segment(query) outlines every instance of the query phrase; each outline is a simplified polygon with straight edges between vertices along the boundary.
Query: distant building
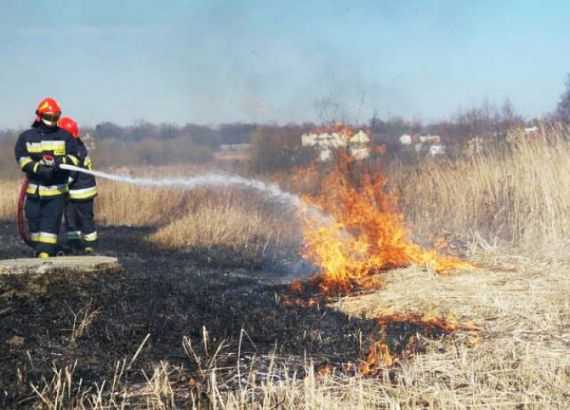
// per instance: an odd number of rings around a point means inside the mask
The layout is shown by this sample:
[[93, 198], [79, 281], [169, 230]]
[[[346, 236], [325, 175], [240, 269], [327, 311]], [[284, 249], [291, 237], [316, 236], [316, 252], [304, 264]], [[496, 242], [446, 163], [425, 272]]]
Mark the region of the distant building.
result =
[[417, 154], [428, 154], [433, 156], [438, 155], [442, 155], [446, 153], [446, 146], [441, 144], [441, 139], [439, 135], [434, 135], [402, 134], [399, 138], [400, 144], [403, 145], [413, 146], [413, 147]]
[[303, 134], [301, 137], [302, 146], [309, 147], [319, 147], [319, 160], [326, 161], [332, 158], [332, 151], [340, 148], [347, 148], [352, 157], [359, 160], [367, 158], [370, 154], [369, 150], [370, 136], [365, 131], [361, 130], [350, 135], [347, 130], [340, 132], [312, 132]]
[[352, 145], [365, 145], [369, 143], [370, 141], [370, 136], [366, 133], [364, 131], [360, 130], [351, 137], [350, 136], [349, 143]]
[[351, 147], [350, 146], [349, 151], [352, 157], [358, 160], [362, 160], [368, 158], [370, 154], [369, 149], [366, 147]]
[[443, 145], [435, 144], [437, 145], [431, 145], [429, 148], [429, 154], [433, 156], [442, 155], [444, 155], [446, 152], [446, 147]]
[[411, 145], [412, 143], [412, 136], [408, 134], [404, 134], [399, 137], [399, 140], [402, 145]]
[[420, 135], [419, 138], [421, 143], [426, 144], [440, 144], [440, 137], [437, 135]]

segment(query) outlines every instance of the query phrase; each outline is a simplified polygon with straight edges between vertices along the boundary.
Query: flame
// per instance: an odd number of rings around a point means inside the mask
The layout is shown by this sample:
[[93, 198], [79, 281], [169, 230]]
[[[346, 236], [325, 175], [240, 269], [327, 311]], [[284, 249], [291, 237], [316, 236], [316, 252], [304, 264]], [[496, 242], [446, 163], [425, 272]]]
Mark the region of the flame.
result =
[[391, 313], [384, 313], [375, 320], [380, 328], [385, 328], [387, 325], [397, 323], [404, 323], [414, 325], [424, 329], [424, 333], [430, 333], [434, 328], [444, 333], [451, 333], [459, 330], [466, 331], [475, 331], [480, 329], [475, 324], [469, 321], [459, 321], [452, 316], [445, 318], [440, 317], [433, 313], [428, 312], [423, 315], [413, 314]]
[[[321, 182], [317, 193], [305, 195], [301, 215], [303, 219], [304, 257], [320, 268], [319, 274], [313, 278], [311, 283], [319, 289], [318, 295], [307, 296], [309, 288], [299, 281], [293, 282], [288, 288], [295, 296], [288, 294], [282, 295], [285, 305], [309, 307], [318, 305], [319, 300], [334, 294], [350, 295], [356, 288], [378, 288], [382, 286], [379, 273], [388, 269], [404, 267], [415, 264], [442, 274], [455, 269], [471, 269], [475, 265], [456, 257], [442, 254], [442, 250], [455, 248], [444, 238], [437, 240], [432, 249], [425, 249], [410, 240], [410, 235], [405, 226], [403, 214], [398, 210], [398, 197], [387, 190], [387, 179], [379, 173], [372, 173], [365, 162], [354, 161], [344, 150], [338, 150], [332, 169], [318, 169], [316, 165], [296, 170], [292, 183], [305, 188], [315, 182]], [[451, 316], [444, 318], [433, 312], [428, 312], [422, 315], [406, 313], [386, 312], [375, 319], [380, 335], [372, 335], [370, 347], [358, 366], [341, 364], [342, 371], [354, 371], [364, 375], [373, 374], [380, 370], [390, 368], [404, 358], [414, 355], [418, 350], [418, 335], [433, 336], [452, 333], [459, 330], [474, 331], [479, 329], [471, 322], [460, 322]], [[333, 130], [350, 137], [354, 132], [337, 124]], [[326, 365], [318, 372], [318, 376], [330, 373], [335, 368], [331, 365]], [[313, 212], [315, 208], [331, 216], [330, 220]], [[395, 333], [399, 338], [395, 345], [389, 337]]]
[[[410, 236], [404, 224], [404, 216], [398, 209], [396, 195], [386, 190], [387, 179], [383, 175], [370, 173], [364, 164], [355, 162], [346, 154], [339, 151], [335, 166], [322, 180], [319, 194], [304, 197], [306, 203], [327, 213], [335, 219], [332, 223], [323, 222], [322, 218], [310, 217], [306, 209], [302, 210], [304, 217], [303, 235], [305, 242], [304, 257], [320, 267], [320, 274], [317, 280], [320, 290], [326, 294], [348, 294], [356, 287], [378, 287], [380, 282], [368, 280], [370, 276], [388, 269], [404, 267], [414, 264], [431, 269], [439, 273], [446, 273], [454, 269], [471, 269], [473, 265], [456, 257], [439, 254], [438, 247], [427, 250], [409, 240]], [[446, 242], [439, 242], [438, 246], [443, 247]]]
[[282, 303], [286, 306], [292, 306], [310, 308], [317, 307], [319, 303], [320, 299], [316, 297], [310, 297], [306, 298], [306, 297], [295, 296], [285, 293], [283, 293], [280, 295]]
[[[460, 330], [465, 331], [476, 331], [480, 329], [470, 321], [466, 321], [460, 322], [452, 317], [445, 319], [431, 313], [427, 313], [423, 315], [395, 313], [385, 313], [376, 319], [377, 324], [384, 334], [388, 333], [387, 326], [394, 325], [412, 326], [418, 328], [418, 333], [428, 336], [435, 332], [441, 334], [450, 334]], [[394, 353], [390, 353], [388, 345], [382, 342], [373, 342], [370, 346], [368, 354], [359, 367], [359, 371], [363, 375], [373, 374], [379, 370], [392, 367], [394, 364], [398, 363], [401, 357], [409, 357], [415, 354], [417, 350], [417, 338], [413, 333], [409, 338], [399, 354]]]
[[361, 374], [366, 375], [371, 373], [379, 369], [392, 367], [395, 363], [399, 361], [398, 357], [394, 356], [390, 354], [388, 346], [386, 344], [379, 342], [375, 342], [371, 345], [369, 353], [365, 361], [359, 366], [359, 370]]

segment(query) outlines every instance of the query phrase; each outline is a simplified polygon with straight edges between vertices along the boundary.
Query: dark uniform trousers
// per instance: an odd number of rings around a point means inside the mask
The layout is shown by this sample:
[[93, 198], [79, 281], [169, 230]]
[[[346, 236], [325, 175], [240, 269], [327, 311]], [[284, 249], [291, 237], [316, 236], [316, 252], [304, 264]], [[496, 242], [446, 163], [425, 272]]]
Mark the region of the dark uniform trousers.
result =
[[94, 218], [94, 198], [81, 201], [68, 200], [65, 209], [65, 215], [67, 235], [67, 241], [68, 245], [77, 250], [86, 247], [94, 248], [97, 243], [97, 233]]
[[66, 198], [63, 196], [52, 198], [41, 198], [27, 197], [25, 205], [25, 212], [28, 222], [32, 240], [35, 244], [35, 250], [37, 254], [44, 252], [50, 255], [55, 255], [57, 251], [57, 242], [61, 221], [65, 206]]
[[[77, 172], [71, 175], [73, 180], [70, 185], [68, 201], [66, 207], [65, 213], [67, 236], [67, 245], [76, 250], [80, 250], [88, 248], [93, 251], [97, 243], [97, 233], [94, 218], [94, 199], [97, 194], [96, 180], [94, 176], [81, 172]], [[88, 170], [92, 170], [93, 164], [86, 147], [82, 140], [76, 138], [81, 167]]]

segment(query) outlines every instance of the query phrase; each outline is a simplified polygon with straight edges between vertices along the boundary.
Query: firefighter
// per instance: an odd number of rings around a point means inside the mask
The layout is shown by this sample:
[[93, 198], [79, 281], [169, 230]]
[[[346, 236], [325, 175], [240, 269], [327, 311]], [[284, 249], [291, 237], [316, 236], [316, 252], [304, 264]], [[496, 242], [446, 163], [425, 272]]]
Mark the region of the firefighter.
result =
[[40, 258], [47, 258], [57, 254], [57, 240], [68, 189], [69, 172], [58, 168], [62, 164], [79, 165], [79, 160], [76, 154], [78, 150], [77, 143], [70, 134], [58, 127], [58, 121], [61, 115], [61, 109], [57, 101], [52, 98], [46, 98], [39, 103], [36, 112], [36, 120], [30, 129], [22, 133], [18, 138], [15, 148], [15, 155], [19, 166], [28, 176], [30, 181], [26, 193], [26, 199], [25, 212], [35, 250], [35, 255]]
[[[70, 186], [68, 199], [65, 210], [65, 216], [67, 235], [67, 245], [75, 252], [83, 252], [87, 254], [94, 254], [97, 242], [97, 233], [94, 218], [94, 199], [97, 194], [95, 177], [85, 173], [75, 172], [70, 175]], [[60, 128], [64, 129], [70, 133], [77, 143], [78, 148], [79, 166], [89, 170], [93, 169], [93, 164], [85, 145], [79, 137], [79, 129], [77, 124], [73, 119], [65, 117], [60, 120], [59, 124]]]

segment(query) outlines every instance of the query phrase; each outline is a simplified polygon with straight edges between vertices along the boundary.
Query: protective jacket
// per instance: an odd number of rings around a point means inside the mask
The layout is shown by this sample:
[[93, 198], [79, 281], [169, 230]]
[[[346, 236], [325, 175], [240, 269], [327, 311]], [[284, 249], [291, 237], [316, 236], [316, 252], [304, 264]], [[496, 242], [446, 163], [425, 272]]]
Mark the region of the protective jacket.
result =
[[[94, 176], [79, 172], [72, 173], [72, 181], [70, 185], [69, 198], [72, 201], [85, 201], [94, 198], [97, 194], [96, 181]], [[79, 166], [89, 170], [93, 169], [93, 163], [83, 142], [80, 138], [75, 140], [78, 146]]]
[[43, 157], [47, 155], [53, 157], [57, 163], [63, 163], [77, 166], [79, 164], [77, 143], [68, 132], [56, 127], [48, 127], [41, 123], [20, 134], [15, 147], [15, 153], [16, 159], [21, 169], [28, 174], [30, 181], [26, 193], [28, 197], [37, 198], [54, 198], [67, 195], [69, 172], [58, 168], [49, 178], [37, 174]]

